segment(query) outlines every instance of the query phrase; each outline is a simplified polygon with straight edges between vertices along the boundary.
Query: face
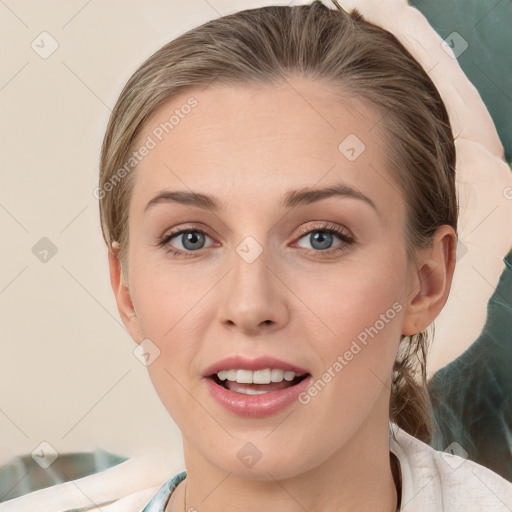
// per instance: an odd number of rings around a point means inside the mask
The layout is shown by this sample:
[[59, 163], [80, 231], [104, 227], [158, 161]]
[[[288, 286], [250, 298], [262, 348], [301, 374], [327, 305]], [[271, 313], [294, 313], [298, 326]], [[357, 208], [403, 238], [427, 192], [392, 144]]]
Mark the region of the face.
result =
[[[343, 99], [317, 82], [296, 78], [279, 86], [235, 88], [220, 85], [185, 91], [157, 111], [146, 124], [134, 147], [140, 147], [151, 138], [156, 143], [136, 168], [129, 212], [128, 288], [135, 315], [128, 325], [134, 341], [149, 340], [149, 351], [158, 355], [147, 368], [159, 397], [183, 434], [185, 454], [193, 463], [256, 478], [287, 477], [319, 466], [341, 451], [350, 451], [357, 436], [370, 438], [377, 424], [387, 426], [391, 371], [405, 322], [411, 275], [405, 248], [406, 205], [384, 159], [385, 140], [379, 113], [361, 99]], [[305, 370], [308, 375], [299, 385], [302, 393], [284, 406], [271, 409], [253, 407], [254, 396], [225, 390], [247, 413], [222, 406], [212, 394], [213, 380], [203, 375], [211, 365], [235, 354], [251, 360], [267, 355]], [[261, 460], [251, 468], [242, 461], [244, 450], [253, 450]], [[212, 197], [211, 203], [171, 192], [197, 193]], [[338, 193], [311, 194], [318, 189], [338, 189]], [[173, 129], [162, 127], [174, 114]], [[197, 103], [191, 108], [183, 108], [192, 96]], [[234, 362], [224, 369], [240, 368]]]

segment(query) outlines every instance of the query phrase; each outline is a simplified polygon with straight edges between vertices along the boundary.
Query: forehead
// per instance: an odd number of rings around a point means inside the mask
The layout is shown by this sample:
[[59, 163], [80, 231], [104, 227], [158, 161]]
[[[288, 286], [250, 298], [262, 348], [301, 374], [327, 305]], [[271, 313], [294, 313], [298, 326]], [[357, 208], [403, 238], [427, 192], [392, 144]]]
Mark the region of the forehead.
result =
[[233, 86], [213, 84], [180, 92], [151, 115], [137, 139], [134, 149], [147, 145], [152, 147], [137, 165], [132, 199], [137, 202], [147, 201], [157, 192], [166, 187], [183, 190], [191, 189], [211, 194], [230, 201], [234, 195], [256, 197], [270, 201], [274, 190], [277, 202], [281, 197], [280, 192], [292, 188], [325, 186], [342, 181], [373, 197], [384, 211], [402, 199], [389, 171], [386, 161], [386, 135], [380, 122], [382, 115], [373, 105], [362, 99], [343, 95], [319, 81], [296, 77], [275, 85], [261, 86]]

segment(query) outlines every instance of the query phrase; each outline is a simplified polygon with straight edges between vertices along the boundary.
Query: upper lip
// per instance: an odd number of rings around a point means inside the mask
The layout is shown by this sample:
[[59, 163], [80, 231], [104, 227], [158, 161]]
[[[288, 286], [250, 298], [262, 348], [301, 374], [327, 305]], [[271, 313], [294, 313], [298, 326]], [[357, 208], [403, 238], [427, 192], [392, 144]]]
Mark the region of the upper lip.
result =
[[308, 370], [282, 360], [269, 356], [261, 356], [254, 359], [249, 359], [239, 355], [234, 355], [218, 361], [204, 370], [203, 377], [209, 377], [217, 373], [222, 370], [239, 369], [254, 370], [273, 369], [281, 369], [285, 371], [292, 371], [298, 374], [305, 374], [309, 373]]

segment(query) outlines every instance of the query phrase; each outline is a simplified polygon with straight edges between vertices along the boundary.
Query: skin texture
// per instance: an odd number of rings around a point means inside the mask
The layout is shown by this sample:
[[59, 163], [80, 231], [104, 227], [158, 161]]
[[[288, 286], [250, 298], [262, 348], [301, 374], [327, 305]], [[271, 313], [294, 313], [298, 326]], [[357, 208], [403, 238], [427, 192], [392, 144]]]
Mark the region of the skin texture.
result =
[[[418, 268], [407, 261], [404, 234], [406, 216], [405, 201], [385, 165], [381, 115], [361, 99], [342, 99], [319, 82], [294, 76], [281, 84], [265, 87], [232, 87], [216, 84], [182, 92], [154, 113], [139, 136], [138, 145], [193, 95], [199, 104], [137, 165], [129, 213], [128, 284], [121, 280], [119, 263], [113, 250], [109, 254], [111, 281], [121, 318], [136, 343], [148, 338], [160, 349], [160, 356], [147, 367], [156, 391], [182, 433], [187, 475], [187, 506], [202, 511], [262, 510], [299, 511], [395, 511], [397, 498], [390, 467], [388, 439], [388, 409], [392, 370], [401, 334], [415, 334], [430, 325], [447, 301], [454, 267], [455, 232], [447, 225], [437, 230], [432, 247], [418, 252]], [[316, 381], [342, 355], [361, 332], [373, 325], [396, 302], [403, 307], [307, 405], [297, 403], [268, 418], [244, 419], [222, 409], [209, 395], [200, 373], [213, 363], [229, 355], [240, 354], [250, 358], [269, 354], [308, 369]], [[289, 190], [326, 187], [342, 182], [359, 190], [374, 202], [378, 212], [364, 201], [351, 197], [334, 197], [288, 209], [279, 207], [283, 195]], [[201, 192], [217, 197], [223, 208], [216, 212], [171, 202], [155, 204], [144, 214], [145, 205], [163, 189]], [[188, 229], [200, 228], [208, 232], [204, 242], [185, 246], [180, 234], [166, 244], [192, 257], [174, 256], [156, 244], [159, 238], [182, 226]], [[352, 162], [337, 147], [349, 134], [355, 134], [365, 145], [364, 151]], [[264, 251], [250, 264], [235, 249], [250, 235]], [[250, 441], [261, 453], [261, 459], [249, 469], [236, 455]], [[166, 511], [183, 511], [184, 481], [172, 496]], [[356, 242], [350, 244], [318, 227], [325, 222], [339, 227]], [[314, 238], [316, 228], [328, 239], [321, 243]]]

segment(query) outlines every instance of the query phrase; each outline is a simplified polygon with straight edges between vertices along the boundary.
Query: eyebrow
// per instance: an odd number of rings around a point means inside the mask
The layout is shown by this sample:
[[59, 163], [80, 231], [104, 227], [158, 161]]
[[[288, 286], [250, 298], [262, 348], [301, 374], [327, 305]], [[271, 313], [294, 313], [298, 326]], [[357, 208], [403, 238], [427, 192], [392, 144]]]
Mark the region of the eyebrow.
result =
[[[329, 187], [316, 189], [306, 188], [286, 192], [280, 203], [281, 208], [292, 208], [300, 205], [309, 204], [325, 199], [333, 197], [347, 197], [362, 200], [379, 213], [375, 203], [368, 197], [358, 190], [344, 183], [340, 183]], [[176, 203], [193, 206], [203, 209], [213, 211], [218, 211], [222, 209], [222, 205], [215, 197], [202, 193], [187, 191], [176, 191], [162, 190], [145, 205], [144, 214], [153, 206], [162, 203]]]

